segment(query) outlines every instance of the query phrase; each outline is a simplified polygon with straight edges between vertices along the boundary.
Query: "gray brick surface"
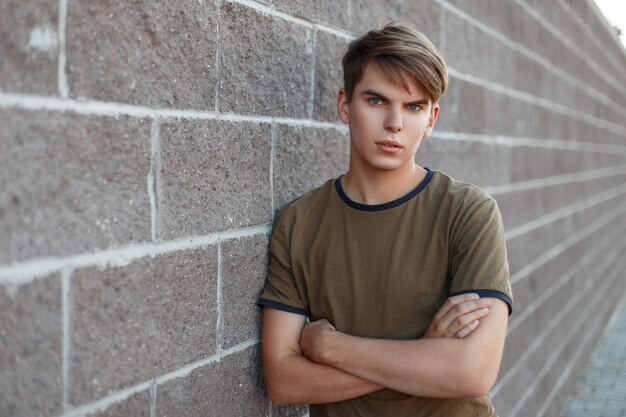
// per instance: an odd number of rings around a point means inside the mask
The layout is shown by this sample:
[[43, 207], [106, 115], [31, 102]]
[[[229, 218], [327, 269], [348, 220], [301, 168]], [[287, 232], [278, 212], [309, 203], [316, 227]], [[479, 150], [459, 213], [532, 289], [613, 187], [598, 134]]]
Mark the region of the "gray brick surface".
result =
[[268, 223], [271, 217], [270, 172], [271, 144], [271, 127], [266, 124], [240, 123], [200, 120], [171, 120], [161, 124], [160, 143], [160, 171], [158, 183], [158, 237], [166, 239], [203, 234], [228, 229]]
[[245, 6], [234, 3], [226, 3], [221, 7], [220, 24], [220, 77], [219, 108], [220, 112], [278, 116], [283, 117], [308, 118], [309, 102], [312, 95], [311, 89], [313, 62], [312, 30], [285, 20], [261, 13]]
[[0, 415], [10, 417], [53, 416], [62, 411], [62, 307], [61, 282], [59, 273], [19, 286], [9, 285], [0, 286]]
[[272, 0], [272, 5], [281, 11], [309, 20], [337, 27], [344, 28], [349, 24], [350, 18], [350, 4], [352, 0], [320, 0], [316, 1], [302, 0]]
[[173, 3], [134, 0], [129, 2], [101, 1], [69, 1], [67, 36], [67, 60], [68, 78], [71, 96], [143, 105], [160, 108], [191, 108], [199, 110], [214, 110], [215, 102], [217, 34], [217, 18], [215, 2], [186, 0]]
[[337, 97], [338, 91], [343, 85], [342, 57], [347, 49], [348, 44], [348, 40], [333, 35], [322, 31], [315, 32], [315, 76], [314, 119], [326, 121], [333, 123], [340, 123], [337, 110]]
[[99, 398], [111, 391], [125, 388], [214, 354], [216, 350], [217, 292], [217, 247], [203, 248], [138, 259], [125, 266], [104, 269], [88, 268], [78, 270], [73, 274], [71, 295], [73, 302], [71, 360], [71, 402], [77, 405]]
[[221, 244], [221, 281], [222, 307], [221, 316], [223, 326], [221, 336], [221, 347], [225, 349], [234, 345], [260, 336], [260, 319], [261, 309], [256, 305], [267, 276], [268, 246], [268, 238], [265, 234], [250, 237], [230, 240]]
[[58, 95], [58, 51], [59, 47], [58, 30], [58, 1], [54, 0], [3, 0], [0, 4], [0, 90], [13, 92], [46, 95]]
[[263, 416], [267, 414], [269, 403], [264, 394], [260, 365], [260, 353], [256, 345], [243, 351], [231, 354], [221, 360], [196, 369], [187, 375], [169, 381], [157, 387], [156, 417], [182, 416], [193, 417], [218, 416], [228, 417], [247, 416]]
[[3, 109], [0, 113], [0, 219], [0, 235], [8, 237], [0, 240], [0, 262], [23, 260], [35, 257], [66, 255], [137, 242], [150, 240], [150, 207], [146, 181], [150, 166], [150, 124], [147, 120], [122, 116], [115, 117], [82, 116], [77, 114]]
[[275, 133], [274, 188], [275, 192], [274, 201], [275, 208], [279, 208], [295, 198], [322, 184], [329, 179], [346, 172], [348, 165], [348, 137], [335, 129], [319, 129], [283, 126], [277, 126]]

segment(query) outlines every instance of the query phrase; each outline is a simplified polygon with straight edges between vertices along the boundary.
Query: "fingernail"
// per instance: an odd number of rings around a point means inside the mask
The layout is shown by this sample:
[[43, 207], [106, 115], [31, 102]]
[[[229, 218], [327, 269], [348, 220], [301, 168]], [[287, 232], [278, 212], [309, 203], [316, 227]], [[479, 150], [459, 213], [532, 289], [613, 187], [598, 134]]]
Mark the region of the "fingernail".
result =
[[487, 299], [483, 301], [485, 305], [490, 306], [492, 304], [490, 300]]

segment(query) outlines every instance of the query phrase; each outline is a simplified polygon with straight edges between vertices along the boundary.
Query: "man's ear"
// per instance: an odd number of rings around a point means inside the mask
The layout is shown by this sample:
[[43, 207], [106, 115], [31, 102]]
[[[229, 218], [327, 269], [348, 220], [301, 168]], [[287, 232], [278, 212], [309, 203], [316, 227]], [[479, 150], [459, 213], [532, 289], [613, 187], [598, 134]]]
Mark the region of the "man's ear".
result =
[[434, 103], [432, 107], [430, 116], [429, 114], [428, 124], [423, 136], [423, 138], [425, 138], [429, 136], [432, 132], [434, 128], [435, 123], [438, 116], [439, 111], [439, 107], [438, 103]]
[[347, 95], [345, 88], [340, 88], [338, 92], [337, 100], [338, 104], [338, 113], [341, 120], [344, 124], [349, 124], [349, 103]]

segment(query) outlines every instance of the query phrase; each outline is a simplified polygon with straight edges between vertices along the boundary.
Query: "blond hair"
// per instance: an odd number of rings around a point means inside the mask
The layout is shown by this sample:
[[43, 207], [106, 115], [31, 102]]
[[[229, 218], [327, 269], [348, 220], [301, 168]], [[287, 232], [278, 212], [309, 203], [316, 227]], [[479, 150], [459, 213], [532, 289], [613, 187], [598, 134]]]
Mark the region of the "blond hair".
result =
[[366, 66], [370, 63], [375, 63], [399, 85], [409, 90], [409, 86], [403, 76], [402, 71], [407, 73], [426, 90], [428, 97], [435, 104], [447, 88], [448, 76], [445, 61], [437, 49], [427, 37], [418, 31], [410, 24], [397, 22], [393, 22], [378, 30], [372, 30], [350, 43], [342, 61], [343, 68], [344, 84], [348, 101], [351, 101], [355, 86], [362, 79]]

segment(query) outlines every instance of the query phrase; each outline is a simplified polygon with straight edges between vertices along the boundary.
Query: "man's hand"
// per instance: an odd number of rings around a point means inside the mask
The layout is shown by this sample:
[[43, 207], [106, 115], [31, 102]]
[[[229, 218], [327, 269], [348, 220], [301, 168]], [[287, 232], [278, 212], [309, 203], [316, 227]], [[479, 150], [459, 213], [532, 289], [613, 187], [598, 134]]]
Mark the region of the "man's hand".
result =
[[473, 293], [451, 296], [443, 305], [435, 315], [429, 327], [426, 331], [422, 339], [433, 338], [463, 338], [467, 336], [479, 326], [479, 321], [489, 313], [489, 309], [491, 305], [491, 301], [487, 299], [480, 299], [478, 295]]
[[335, 327], [326, 319], [321, 319], [307, 324], [303, 327], [300, 338], [300, 347], [304, 356], [317, 363], [324, 363], [324, 354], [326, 345], [332, 336], [336, 331]]

